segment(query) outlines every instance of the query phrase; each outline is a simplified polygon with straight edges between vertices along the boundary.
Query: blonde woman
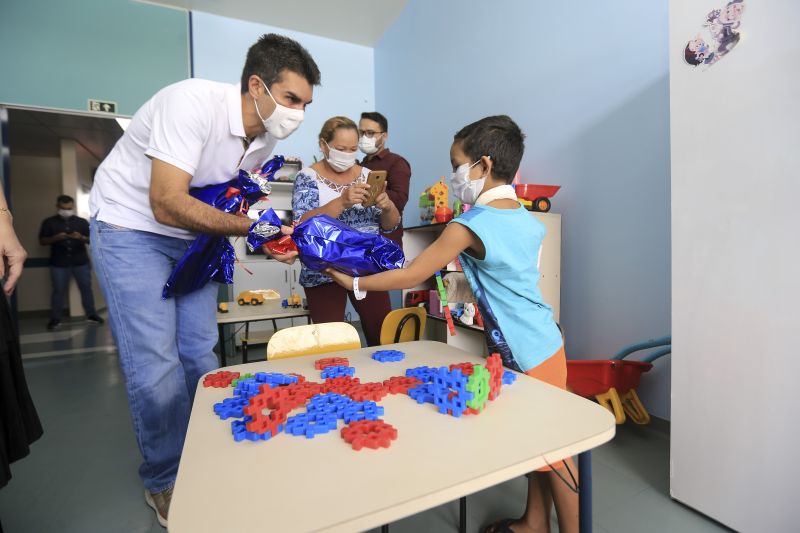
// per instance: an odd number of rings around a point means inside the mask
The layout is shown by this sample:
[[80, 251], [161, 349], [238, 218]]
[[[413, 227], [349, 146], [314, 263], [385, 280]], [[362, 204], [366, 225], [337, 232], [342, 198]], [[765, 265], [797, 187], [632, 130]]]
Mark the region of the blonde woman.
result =
[[[377, 196], [375, 205], [365, 208], [360, 204], [369, 196], [366, 181], [369, 170], [356, 164], [358, 145], [358, 130], [356, 124], [347, 117], [338, 116], [327, 119], [319, 133], [319, 146], [324, 158], [311, 166], [303, 169], [296, 176], [292, 204], [294, 221], [299, 222], [320, 214], [329, 215], [360, 231], [370, 233], [390, 233], [400, 225], [400, 213], [384, 190]], [[342, 321], [348, 296], [359, 315], [368, 344], [374, 346], [379, 344], [380, 330], [383, 320], [391, 309], [388, 292], [369, 291], [364, 299], [358, 300], [352, 292], [348, 292], [323, 273], [315, 272], [303, 267], [300, 277], [300, 284], [304, 287], [312, 320], [316, 323]]]

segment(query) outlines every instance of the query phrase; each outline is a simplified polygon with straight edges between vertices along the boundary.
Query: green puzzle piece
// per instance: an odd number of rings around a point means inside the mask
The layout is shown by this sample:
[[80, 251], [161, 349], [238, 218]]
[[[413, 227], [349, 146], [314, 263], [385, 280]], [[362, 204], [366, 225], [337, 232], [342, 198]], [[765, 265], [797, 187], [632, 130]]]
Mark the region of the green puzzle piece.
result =
[[472, 399], [467, 401], [467, 407], [482, 411], [487, 400], [490, 390], [490, 372], [482, 365], [474, 365], [473, 370], [473, 374], [470, 376], [466, 386], [466, 390], [473, 393]]

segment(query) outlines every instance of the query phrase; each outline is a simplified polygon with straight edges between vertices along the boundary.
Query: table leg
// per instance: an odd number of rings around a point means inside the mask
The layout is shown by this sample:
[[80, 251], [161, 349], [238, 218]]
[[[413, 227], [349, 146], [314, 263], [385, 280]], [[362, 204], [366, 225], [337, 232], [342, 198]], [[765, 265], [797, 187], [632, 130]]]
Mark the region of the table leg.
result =
[[459, 503], [459, 513], [460, 517], [459, 526], [459, 533], [466, 533], [467, 528], [466, 524], [467, 518], [467, 500], [466, 496], [460, 498]]
[[224, 324], [218, 324], [218, 333], [219, 337], [220, 353], [221, 367], [227, 366], [226, 355], [226, 349], [224, 335]]
[[381, 527], [381, 533], [389, 533], [389, 525], [387, 524], [382, 526]]
[[580, 533], [592, 533], [592, 481], [591, 458], [591, 451], [582, 452], [578, 457], [578, 471], [580, 491], [579, 494], [579, 529]]

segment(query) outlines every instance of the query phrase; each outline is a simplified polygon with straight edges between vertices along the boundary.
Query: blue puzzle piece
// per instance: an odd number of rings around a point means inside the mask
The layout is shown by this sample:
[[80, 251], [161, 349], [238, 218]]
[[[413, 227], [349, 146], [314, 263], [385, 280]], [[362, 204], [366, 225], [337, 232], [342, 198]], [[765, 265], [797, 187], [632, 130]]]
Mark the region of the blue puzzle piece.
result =
[[395, 362], [402, 361], [405, 357], [405, 353], [400, 351], [394, 350], [380, 350], [373, 353], [372, 356], [373, 359], [380, 362]]
[[421, 366], [415, 368], [407, 369], [405, 373], [406, 377], [413, 377], [419, 380], [423, 383], [431, 383], [437, 373], [437, 369], [431, 367], [425, 366]]
[[466, 390], [466, 386], [469, 378], [462, 373], [461, 369], [457, 368], [450, 370], [446, 367], [440, 367], [434, 377], [433, 386], [434, 403], [438, 408], [440, 413], [447, 414], [449, 410], [451, 415], [459, 418], [467, 408], [467, 402], [473, 398], [473, 393]]
[[318, 413], [318, 412], [334, 414], [338, 418], [342, 418], [344, 410], [355, 402], [347, 396], [334, 393], [318, 394], [311, 398], [306, 406], [309, 413]]
[[514, 383], [517, 378], [517, 376], [514, 372], [507, 370], [505, 370], [502, 376], [502, 383], [505, 385], [510, 385]]
[[233, 398], [225, 398], [222, 402], [214, 404], [213, 408], [214, 412], [218, 415], [221, 420], [225, 420], [229, 418], [241, 418], [244, 416], [243, 409], [248, 404], [248, 400], [245, 398], [239, 398], [235, 397]]
[[[253, 419], [247, 415], [243, 420], [234, 420], [231, 424], [232, 433], [235, 441], [240, 442], [243, 440], [257, 441], [262, 440], [268, 440], [274, 436], [271, 432], [266, 432], [263, 434], [259, 434], [246, 430], [246, 423]], [[279, 425], [278, 427], [277, 434], [283, 430], [283, 425]]]
[[285, 427], [285, 432], [297, 436], [303, 435], [307, 438], [313, 438], [317, 435], [326, 433], [335, 430], [337, 426], [337, 418], [334, 414], [321, 412], [314, 413], [303, 413], [292, 416], [287, 421]]
[[408, 395], [415, 400], [420, 404], [425, 403], [434, 403], [434, 386], [431, 384], [423, 384], [412, 388], [408, 390]]
[[384, 415], [384, 408], [373, 401], [366, 401], [362, 402], [354, 402], [349, 406], [344, 409], [342, 417], [346, 425], [354, 421], [365, 420], [375, 420]]
[[329, 366], [322, 370], [321, 377], [324, 379], [340, 377], [349, 376], [355, 376], [355, 368], [347, 366]]

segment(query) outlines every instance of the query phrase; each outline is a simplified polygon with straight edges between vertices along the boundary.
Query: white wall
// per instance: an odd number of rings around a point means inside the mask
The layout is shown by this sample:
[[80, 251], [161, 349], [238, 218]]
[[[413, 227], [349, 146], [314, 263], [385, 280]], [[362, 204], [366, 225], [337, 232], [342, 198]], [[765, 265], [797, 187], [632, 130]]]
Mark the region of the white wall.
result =
[[798, 263], [800, 259], [800, 208], [800, 160], [797, 129], [800, 124], [800, 43], [794, 38], [800, 7], [796, 0], [747, 2], [741, 28], [742, 42], [726, 57], [707, 70], [689, 67], [682, 59], [683, 46], [698, 32], [707, 12], [724, 4], [719, 0], [672, 0], [670, 18], [670, 77], [671, 85], [673, 334], [671, 488], [672, 496], [734, 529], [745, 532], [797, 531], [797, 490], [794, 481], [800, 477], [800, 464], [795, 459], [800, 433], [796, 391], [800, 367], [798, 352], [800, 321]]
[[[11, 198], [15, 216], [15, 228], [21, 243], [28, 253], [29, 259], [48, 260], [50, 255], [49, 247], [39, 245], [38, 238], [41, 222], [46, 218], [55, 214], [55, 199], [61, 192], [61, 165], [59, 157], [12, 156], [10, 160]], [[49, 268], [37, 267], [24, 269], [17, 288], [19, 312], [50, 309], [51, 286]]]
[[[91, 187], [93, 183], [93, 173], [101, 162], [80, 144], [71, 139], [61, 139], [62, 187], [63, 194], [69, 195], [75, 199], [76, 215], [88, 220], [90, 216], [88, 200]], [[80, 296], [80, 292], [75, 282], [71, 280], [69, 292], [69, 313], [71, 317], [85, 316]], [[105, 308], [106, 304], [96, 277], [92, 271], [92, 284], [95, 304], [95, 308], [99, 310]]]
[[375, 102], [373, 49], [367, 47], [265, 25], [237, 20], [195, 11], [192, 15], [194, 66], [194, 77], [233, 83], [239, 82], [248, 48], [264, 33], [278, 33], [297, 40], [310, 52], [321, 72], [322, 85], [314, 90], [313, 103], [308, 107], [304, 122], [296, 132], [286, 140], [279, 142], [275, 150], [276, 154], [299, 156], [305, 164], [313, 163], [312, 156], [320, 157], [317, 140], [320, 129], [325, 120], [336, 115], [348, 116], [357, 122], [361, 112], [374, 110]]

